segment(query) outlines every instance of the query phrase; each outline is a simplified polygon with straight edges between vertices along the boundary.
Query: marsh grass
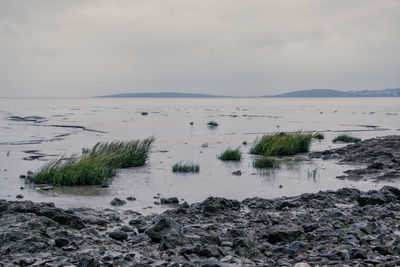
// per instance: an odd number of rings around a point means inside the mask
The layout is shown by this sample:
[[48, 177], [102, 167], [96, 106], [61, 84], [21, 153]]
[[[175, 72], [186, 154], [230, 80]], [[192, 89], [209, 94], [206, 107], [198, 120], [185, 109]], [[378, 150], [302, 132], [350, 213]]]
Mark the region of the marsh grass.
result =
[[118, 169], [123, 168], [134, 167], [144, 165], [148, 157], [151, 146], [155, 139], [154, 136], [143, 140], [112, 142], [100, 142], [91, 148], [82, 149], [82, 155], [73, 154], [72, 156], [62, 155], [58, 158], [49, 162], [42, 167], [33, 175], [28, 179], [32, 182], [40, 184], [63, 185], [97, 185], [109, 180], [117, 173]]
[[187, 173], [192, 172], [194, 173], [199, 172], [200, 168], [200, 166], [201, 165], [190, 162], [181, 162], [174, 164], [172, 167], [172, 171], [176, 173], [176, 172], [181, 173]]
[[218, 157], [218, 159], [225, 161], [240, 161], [241, 159], [241, 152], [239, 148], [234, 149], [228, 148], [216, 157]]
[[317, 133], [313, 135], [313, 138], [321, 140], [325, 138], [323, 134], [321, 133]]
[[308, 152], [312, 138], [314, 134], [310, 133], [304, 133], [300, 131], [290, 133], [280, 133], [268, 134], [256, 140], [250, 150], [250, 154], [262, 155], [267, 156], [284, 156], [295, 155], [295, 154]]
[[262, 158], [255, 159], [253, 162], [253, 167], [258, 168], [275, 168], [279, 167], [279, 161], [270, 157], [260, 157]]
[[361, 139], [359, 138], [346, 135], [340, 135], [333, 139], [333, 142], [339, 142], [337, 141], [348, 143], [356, 143], [361, 142]]
[[216, 121], [212, 120], [213, 121], [210, 121], [206, 124], [210, 127], [217, 127], [219, 125]]

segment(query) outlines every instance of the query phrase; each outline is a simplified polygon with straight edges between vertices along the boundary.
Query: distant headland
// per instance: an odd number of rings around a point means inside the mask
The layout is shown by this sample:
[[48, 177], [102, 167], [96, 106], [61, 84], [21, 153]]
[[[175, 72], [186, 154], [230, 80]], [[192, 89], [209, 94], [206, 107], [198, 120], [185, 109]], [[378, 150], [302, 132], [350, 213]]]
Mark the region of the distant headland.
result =
[[[388, 88], [381, 90], [373, 90], [351, 91], [342, 91], [330, 89], [318, 89], [302, 90], [296, 91], [280, 94], [274, 95], [252, 96], [245, 96], [240, 98], [331, 98], [354, 97], [400, 97], [400, 88]], [[124, 93], [101, 96], [96, 96], [99, 98], [239, 98], [235, 96], [229, 96], [217, 95], [194, 93], [163, 92], [156, 92], [154, 93]]]

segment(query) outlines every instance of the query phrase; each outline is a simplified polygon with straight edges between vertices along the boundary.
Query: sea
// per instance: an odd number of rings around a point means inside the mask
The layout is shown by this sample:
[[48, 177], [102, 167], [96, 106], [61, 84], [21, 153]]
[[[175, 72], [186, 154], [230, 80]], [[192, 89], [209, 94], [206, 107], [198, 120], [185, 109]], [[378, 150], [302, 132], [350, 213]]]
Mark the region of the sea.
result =
[[[271, 198], [350, 187], [363, 190], [378, 189], [385, 185], [400, 186], [400, 182], [375, 182], [367, 179], [358, 181], [335, 178], [342, 175], [344, 171], [363, 166], [343, 164], [332, 160], [310, 159], [305, 155], [282, 158], [280, 168], [262, 170], [253, 168], [252, 163], [257, 156], [249, 154], [250, 148], [256, 139], [267, 133], [300, 131], [321, 133], [326, 137], [322, 140], [312, 140], [310, 151], [319, 151], [347, 145], [331, 142], [337, 135], [346, 134], [364, 139], [389, 135], [398, 135], [400, 131], [400, 98], [312, 98], [308, 99], [268, 98], [0, 98], [0, 199], [15, 200], [31, 200], [37, 202], [54, 202], [58, 207], [67, 208], [88, 207], [98, 209], [111, 208], [110, 201], [115, 198], [125, 199], [130, 196], [136, 197], [136, 201], [129, 201], [117, 209], [128, 209], [146, 213], [160, 212], [171, 207], [159, 204], [159, 197], [176, 197], [182, 202], [192, 203], [202, 201], [211, 196], [216, 196], [241, 200], [252, 197]], [[144, 139], [151, 136], [157, 137], [145, 166], [120, 170], [108, 188], [97, 186], [56, 187], [47, 191], [19, 177], [30, 171], [35, 172], [47, 162], [61, 155], [81, 154], [82, 148], [90, 147], [101, 141]], [[172, 164], [189, 161], [200, 165], [200, 172], [193, 174], [178, 174], [172, 172]], [[227, 148], [241, 148], [242, 158], [241, 162], [224, 162], [217, 159], [217, 155]], [[213, 120], [219, 123], [217, 127], [209, 128], [206, 123]], [[239, 169], [242, 175], [232, 175]], [[23, 195], [23, 199], [17, 199], [16, 195]]]

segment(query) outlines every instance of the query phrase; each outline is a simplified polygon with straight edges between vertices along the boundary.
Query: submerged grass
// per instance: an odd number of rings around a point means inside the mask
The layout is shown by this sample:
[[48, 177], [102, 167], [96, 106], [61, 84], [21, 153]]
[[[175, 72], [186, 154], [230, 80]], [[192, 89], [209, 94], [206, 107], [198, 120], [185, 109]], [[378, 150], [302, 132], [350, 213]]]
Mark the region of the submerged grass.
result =
[[210, 121], [206, 124], [210, 127], [217, 127], [219, 125], [216, 121], [212, 120], [213, 121]]
[[218, 159], [225, 161], [240, 161], [241, 159], [241, 152], [239, 148], [235, 149], [232, 149], [228, 148], [220, 154], [218, 155]]
[[304, 133], [300, 131], [290, 133], [277, 133], [264, 135], [262, 138], [256, 140], [250, 150], [250, 154], [254, 154], [268, 156], [285, 156], [294, 155], [298, 153], [303, 153], [309, 151], [309, 147], [314, 134], [310, 133]]
[[270, 157], [260, 157], [262, 158], [255, 159], [253, 162], [253, 167], [258, 168], [275, 168], [279, 167], [279, 161]]
[[361, 139], [359, 138], [346, 135], [340, 135], [333, 139], [333, 142], [337, 142], [339, 141], [347, 143], [356, 143], [361, 142]]
[[191, 162], [180, 162], [178, 163], [177, 163], [172, 166], [172, 171], [174, 172], [185, 173], [194, 172], [192, 173], [199, 172], [200, 168], [200, 166], [199, 164], [195, 164]]
[[71, 156], [63, 155], [56, 159], [46, 164], [37, 171], [30, 179], [31, 182], [43, 184], [62, 185], [90, 185], [101, 184], [109, 179], [117, 173], [118, 169], [123, 168], [134, 167], [144, 165], [148, 157], [151, 146], [155, 139], [154, 136], [143, 140], [111, 142], [100, 142], [91, 148], [83, 149], [81, 157], [75, 154]]

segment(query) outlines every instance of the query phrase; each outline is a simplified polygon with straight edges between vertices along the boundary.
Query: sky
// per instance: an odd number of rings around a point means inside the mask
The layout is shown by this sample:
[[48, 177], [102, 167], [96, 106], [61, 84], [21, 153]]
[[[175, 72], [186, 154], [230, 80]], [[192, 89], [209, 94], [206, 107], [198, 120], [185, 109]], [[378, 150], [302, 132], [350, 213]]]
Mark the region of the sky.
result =
[[245, 0], [63, 0], [0, 0], [0, 97], [83, 97], [122, 93], [147, 92], [163, 92], [167, 91], [240, 96], [251, 96], [275, 94], [302, 89], [323, 88], [342, 90], [368, 90], [400, 87], [400, 0]]

